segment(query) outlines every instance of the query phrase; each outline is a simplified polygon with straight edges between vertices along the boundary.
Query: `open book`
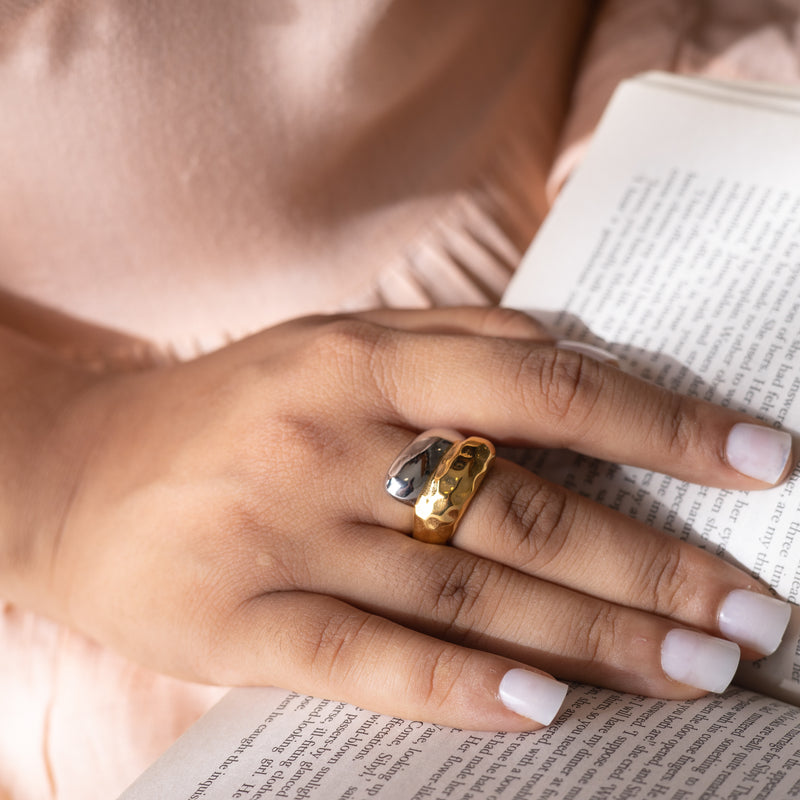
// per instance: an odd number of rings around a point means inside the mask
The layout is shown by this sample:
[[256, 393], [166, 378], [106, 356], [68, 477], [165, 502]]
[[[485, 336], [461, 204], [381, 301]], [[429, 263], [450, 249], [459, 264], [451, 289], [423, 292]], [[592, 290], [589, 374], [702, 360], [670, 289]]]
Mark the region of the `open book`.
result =
[[[504, 303], [529, 310], [550, 324], [557, 335], [603, 345], [618, 356], [624, 368], [673, 389], [739, 408], [795, 432], [800, 425], [800, 96], [781, 90], [648, 74], [623, 84], [611, 102], [586, 159], [564, 189], [510, 287]], [[688, 702], [663, 701], [574, 685], [559, 719], [548, 730], [527, 734], [473, 733], [381, 716], [340, 703], [298, 696], [275, 689], [235, 689], [123, 795], [124, 799], [305, 798], [459, 799], [720, 798], [800, 798], [800, 621], [796, 614], [777, 654], [740, 671], [734, 690]], [[560, 451], [526, 455], [536, 472], [746, 567], [789, 601], [800, 597], [800, 471], [778, 489], [755, 493], [708, 489], [646, 471], [606, 464]]]

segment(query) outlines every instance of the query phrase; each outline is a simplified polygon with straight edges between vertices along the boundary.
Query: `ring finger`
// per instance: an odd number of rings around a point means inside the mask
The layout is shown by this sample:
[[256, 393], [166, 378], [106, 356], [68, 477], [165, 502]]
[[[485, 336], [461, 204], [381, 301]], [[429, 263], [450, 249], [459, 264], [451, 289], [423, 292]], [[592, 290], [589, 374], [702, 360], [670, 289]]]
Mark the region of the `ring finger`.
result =
[[569, 589], [453, 547], [427, 545], [384, 529], [353, 529], [350, 543], [340, 555], [354, 566], [346, 580], [328, 571], [322, 579], [322, 591], [367, 611], [444, 640], [505, 657], [543, 669], [561, 679], [573, 679], [630, 692], [668, 698], [696, 697], [707, 691], [723, 691], [732, 678], [739, 661], [739, 647], [733, 643], [699, 633], [665, 618]]

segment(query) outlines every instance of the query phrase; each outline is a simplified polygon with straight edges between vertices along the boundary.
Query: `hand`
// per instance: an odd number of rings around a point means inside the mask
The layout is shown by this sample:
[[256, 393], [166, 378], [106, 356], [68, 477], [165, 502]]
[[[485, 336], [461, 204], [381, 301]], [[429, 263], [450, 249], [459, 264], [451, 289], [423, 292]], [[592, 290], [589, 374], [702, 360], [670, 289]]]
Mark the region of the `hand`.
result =
[[[414, 511], [384, 493], [386, 467], [421, 429], [446, 426], [503, 443], [569, 448], [605, 459], [657, 469], [689, 481], [741, 489], [767, 486], [733, 467], [761, 474], [727, 446], [753, 429], [734, 427], [750, 418], [642, 382], [607, 364], [554, 347], [537, 324], [521, 314], [500, 310], [458, 309], [426, 312], [383, 311], [342, 318], [306, 318], [279, 326], [192, 362], [140, 373], [95, 377], [73, 394], [54, 438], [53, 470], [67, 452], [74, 458], [68, 506], [53, 512], [45, 541], [29, 564], [27, 602], [153, 668], [186, 678], [224, 684], [273, 684], [356, 703], [378, 711], [471, 729], [525, 730], [549, 723], [564, 693], [548, 674], [665, 698], [697, 697], [715, 681], [727, 683], [739, 651], [713, 637], [736, 637], [752, 657], [759, 639], [730, 598], [749, 608], [763, 598], [778, 627], [784, 608], [746, 574], [690, 545], [654, 531], [499, 459], [467, 512], [450, 546], [424, 544], [409, 537]], [[778, 464], [769, 479], [779, 481], [790, 467], [782, 436], [762, 426], [759, 450]], [[676, 681], [674, 672], [700, 653], [712, 658], [705, 668]]]

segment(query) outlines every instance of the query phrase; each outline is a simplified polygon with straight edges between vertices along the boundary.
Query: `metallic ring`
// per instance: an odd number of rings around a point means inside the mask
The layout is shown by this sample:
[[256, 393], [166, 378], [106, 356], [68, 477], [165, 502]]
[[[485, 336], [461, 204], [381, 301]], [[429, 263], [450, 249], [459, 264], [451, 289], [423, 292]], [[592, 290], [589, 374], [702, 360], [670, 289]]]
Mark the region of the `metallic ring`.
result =
[[417, 499], [443, 457], [457, 441], [461, 440], [462, 436], [459, 432], [449, 429], [431, 429], [417, 436], [398, 456], [389, 469], [386, 480], [386, 491], [394, 498], [412, 506]]
[[453, 537], [459, 522], [495, 459], [495, 449], [489, 441], [478, 437], [470, 437], [453, 446], [443, 458], [415, 503], [413, 537], [418, 540], [430, 543], [445, 544]]

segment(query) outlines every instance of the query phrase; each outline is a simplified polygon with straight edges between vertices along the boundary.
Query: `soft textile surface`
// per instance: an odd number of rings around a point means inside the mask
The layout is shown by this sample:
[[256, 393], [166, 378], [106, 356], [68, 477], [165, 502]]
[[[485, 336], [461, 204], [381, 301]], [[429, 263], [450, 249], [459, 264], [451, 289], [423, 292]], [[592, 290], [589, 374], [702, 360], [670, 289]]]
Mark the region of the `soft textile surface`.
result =
[[[552, 194], [576, 161], [606, 100], [620, 78], [651, 68], [789, 82], [800, 79], [800, 3], [796, 0], [612, 0], [601, 7], [581, 54], [577, 48], [592, 4], [581, 2], [432, 3], [428, 0], [305, 2], [90, 0], [83, 2], [0, 0], [0, 312], [0, 319], [97, 368], [192, 356], [284, 317], [316, 310], [337, 310], [378, 304], [422, 306], [495, 302], [547, 207], [546, 181], [560, 135], [562, 145], [549, 183]], [[0, 799], [113, 798], [221, 693], [219, 689], [190, 685], [143, 670], [77, 634], [7, 604], [0, 609]], [[572, 70], [579, 63], [566, 124]]]
[[[546, 208], [543, 186], [563, 114], [585, 3], [580, 1], [506, 0], [496, 8], [478, 0], [457, 3], [408, 1], [210, 0], [90, 0], [85, 3], [0, 1], [0, 162], [4, 166], [0, 192], [0, 288], [59, 310], [151, 341], [185, 358], [290, 316], [375, 302], [399, 253], [414, 262], [461, 261], [469, 273], [473, 262], [482, 277], [429, 278], [427, 265], [415, 271], [417, 286], [400, 289], [390, 280], [384, 291], [397, 303], [496, 300], [520, 251]], [[427, 256], [423, 242], [438, 246], [445, 228], [467, 233], [474, 243], [448, 242], [447, 251]]]

